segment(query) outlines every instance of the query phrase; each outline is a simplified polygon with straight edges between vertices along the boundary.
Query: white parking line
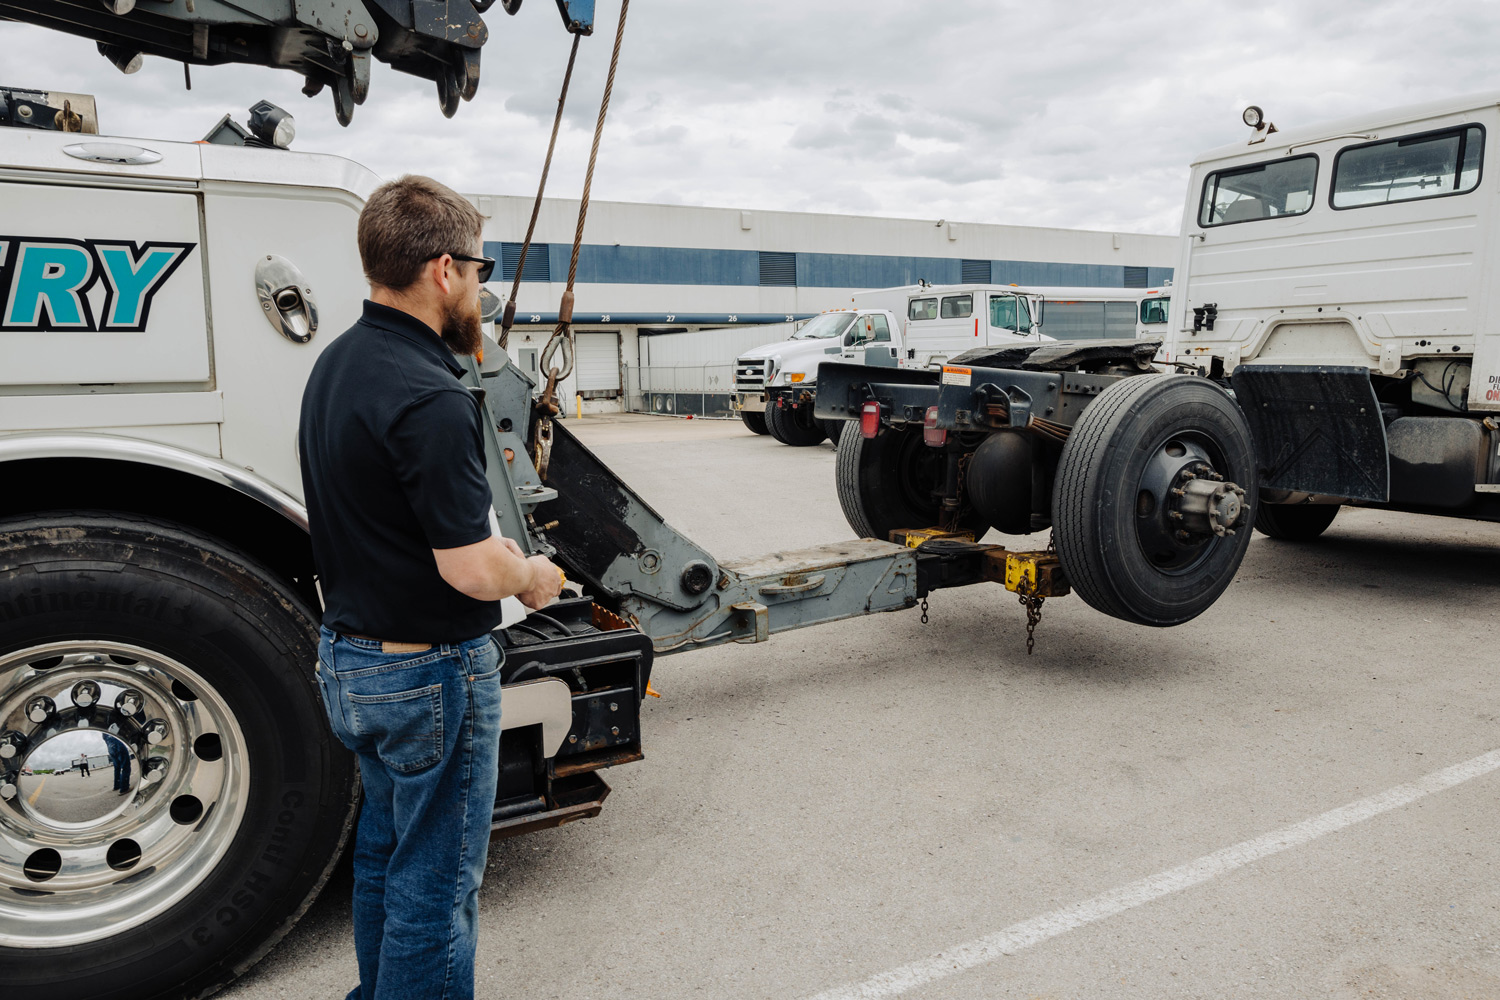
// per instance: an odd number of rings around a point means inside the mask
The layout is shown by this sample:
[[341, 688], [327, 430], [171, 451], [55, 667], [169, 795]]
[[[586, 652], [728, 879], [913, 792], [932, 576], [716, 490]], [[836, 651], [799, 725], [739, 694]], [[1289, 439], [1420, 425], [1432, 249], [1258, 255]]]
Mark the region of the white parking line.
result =
[[1500, 748], [1481, 756], [1267, 834], [1227, 847], [1181, 866], [1135, 881], [1091, 898], [1011, 926], [931, 956], [819, 994], [808, 1000], [870, 1000], [896, 996], [921, 986], [976, 967], [1076, 929], [1205, 882], [1272, 855], [1299, 846], [1431, 795], [1500, 769]]

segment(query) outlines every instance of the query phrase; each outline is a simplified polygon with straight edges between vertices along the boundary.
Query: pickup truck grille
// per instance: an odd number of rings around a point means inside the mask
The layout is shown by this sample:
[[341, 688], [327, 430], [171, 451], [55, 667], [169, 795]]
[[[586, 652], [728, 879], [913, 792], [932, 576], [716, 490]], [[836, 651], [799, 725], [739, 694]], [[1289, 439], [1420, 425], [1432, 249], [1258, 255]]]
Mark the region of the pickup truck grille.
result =
[[734, 388], [736, 392], [759, 392], [765, 388], [767, 368], [770, 362], [764, 359], [738, 359], [735, 364]]

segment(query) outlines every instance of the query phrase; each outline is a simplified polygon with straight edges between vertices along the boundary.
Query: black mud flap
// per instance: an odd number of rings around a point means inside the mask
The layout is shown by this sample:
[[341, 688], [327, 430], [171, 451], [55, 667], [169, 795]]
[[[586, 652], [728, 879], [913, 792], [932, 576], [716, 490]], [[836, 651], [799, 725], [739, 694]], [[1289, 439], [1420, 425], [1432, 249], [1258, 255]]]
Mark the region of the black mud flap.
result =
[[1232, 373], [1232, 387], [1253, 433], [1262, 489], [1284, 490], [1374, 502], [1389, 500], [1390, 471], [1385, 428], [1368, 370], [1357, 366], [1239, 365]]

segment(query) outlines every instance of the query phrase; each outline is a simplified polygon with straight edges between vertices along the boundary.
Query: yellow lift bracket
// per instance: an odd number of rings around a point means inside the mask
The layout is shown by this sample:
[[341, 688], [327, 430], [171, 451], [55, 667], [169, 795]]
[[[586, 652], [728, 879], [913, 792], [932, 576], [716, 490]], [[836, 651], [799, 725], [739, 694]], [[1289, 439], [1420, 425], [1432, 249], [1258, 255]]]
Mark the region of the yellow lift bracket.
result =
[[[975, 545], [982, 553], [981, 571], [984, 579], [1002, 584], [1007, 590], [1030, 597], [1060, 597], [1070, 593], [1070, 587], [1057, 555], [1054, 551], [1011, 551], [997, 545]], [[891, 541], [915, 549], [933, 541], [975, 544], [972, 532], [949, 532], [936, 528], [899, 530], [891, 532]]]
[[1013, 552], [1001, 550], [987, 554], [986, 578], [1002, 582], [1007, 590], [1042, 597], [1055, 597], [1068, 595], [1070, 588], [1056, 553], [1051, 551]]

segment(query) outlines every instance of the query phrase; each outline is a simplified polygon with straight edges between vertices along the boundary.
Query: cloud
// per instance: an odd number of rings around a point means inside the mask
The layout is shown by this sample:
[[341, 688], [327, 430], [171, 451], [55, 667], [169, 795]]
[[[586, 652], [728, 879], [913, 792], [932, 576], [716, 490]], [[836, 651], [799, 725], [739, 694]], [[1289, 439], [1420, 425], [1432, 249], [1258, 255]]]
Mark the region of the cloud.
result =
[[680, 124], [674, 124], [641, 129], [633, 133], [631, 137], [632, 142], [638, 145], [653, 146], [667, 145], [672, 146], [678, 145], [690, 134], [687, 126]]
[[[1256, 102], [1283, 128], [1490, 87], [1492, 54], [1500, 45], [1500, 5], [1429, 0], [1418, 18], [1396, 1], [1272, 0], [1253, 5], [1220, 0], [1164, 0], [1143, 17], [1136, 6], [1108, 0], [1062, 0], [1050, 4], [965, 0], [917, 6], [893, 0], [758, 0], [753, 4], [705, 4], [698, 0], [657, 0], [632, 7], [594, 188], [596, 198], [1173, 233], [1179, 227], [1189, 163], [1197, 152], [1242, 138], [1241, 107]], [[8, 84], [96, 93], [105, 127], [119, 134], [197, 140], [227, 111], [238, 115], [263, 96], [298, 116], [298, 148], [348, 155], [386, 176], [412, 171], [430, 173], [466, 191], [528, 194], [535, 190], [570, 40], [546, 5], [529, 4], [513, 18], [492, 7], [479, 94], [450, 121], [440, 117], [433, 85], [377, 65], [369, 98], [347, 130], [336, 125], [327, 93], [309, 101], [299, 93], [301, 78], [282, 70], [237, 66], [194, 68], [192, 92], [183, 91], [181, 66], [148, 57], [140, 74], [122, 77], [86, 41], [25, 25], [0, 24]], [[574, 196], [581, 185], [618, 12], [618, 0], [603, 0], [596, 35], [583, 40], [548, 191]]]

